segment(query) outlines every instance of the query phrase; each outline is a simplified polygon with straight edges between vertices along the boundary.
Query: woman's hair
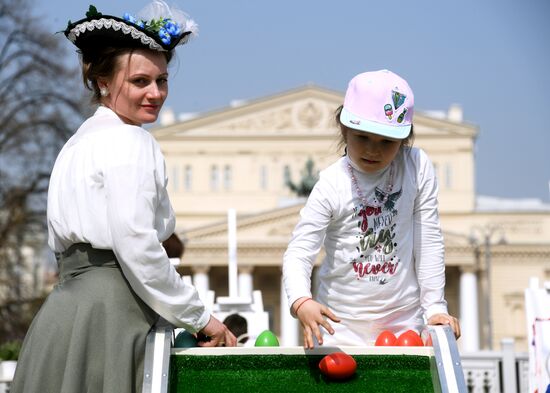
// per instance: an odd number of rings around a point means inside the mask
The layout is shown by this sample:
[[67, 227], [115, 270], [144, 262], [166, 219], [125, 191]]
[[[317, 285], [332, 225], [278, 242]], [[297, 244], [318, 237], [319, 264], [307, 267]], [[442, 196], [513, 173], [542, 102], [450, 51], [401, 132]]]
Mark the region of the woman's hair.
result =
[[[81, 50], [80, 54], [82, 69], [82, 77], [84, 85], [88, 90], [92, 91], [93, 95], [91, 99], [92, 103], [96, 104], [100, 103], [101, 99], [100, 89], [97, 81], [102, 78], [109, 79], [113, 76], [119, 66], [118, 61], [120, 57], [126, 54], [131, 54], [138, 48], [124, 47], [95, 47], [92, 49]], [[165, 56], [168, 64], [173, 56], [173, 51], [161, 52]]]
[[[347, 127], [340, 122], [340, 114], [343, 108], [343, 105], [340, 105], [335, 112], [335, 120], [340, 130], [340, 138], [338, 144], [338, 150], [343, 149], [345, 152], [346, 146], [345, 135], [347, 131], [352, 129]], [[407, 138], [403, 139], [401, 145], [401, 149], [406, 148], [411, 148], [414, 142], [414, 128], [411, 123], [411, 130]]]
[[169, 238], [162, 242], [162, 244], [169, 258], [182, 258], [183, 254], [184, 254], [185, 248], [184, 244], [174, 232]]

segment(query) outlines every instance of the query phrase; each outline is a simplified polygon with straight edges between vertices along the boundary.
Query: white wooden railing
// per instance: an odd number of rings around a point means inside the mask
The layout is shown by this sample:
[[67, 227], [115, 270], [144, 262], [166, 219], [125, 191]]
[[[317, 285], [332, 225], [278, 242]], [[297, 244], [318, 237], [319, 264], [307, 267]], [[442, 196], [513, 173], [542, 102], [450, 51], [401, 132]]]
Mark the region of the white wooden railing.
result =
[[460, 354], [462, 366], [467, 388], [469, 393], [528, 393], [529, 389], [528, 373], [529, 367], [528, 354], [521, 352], [514, 352], [514, 341], [511, 339], [503, 339], [501, 342], [501, 351], [480, 351]]

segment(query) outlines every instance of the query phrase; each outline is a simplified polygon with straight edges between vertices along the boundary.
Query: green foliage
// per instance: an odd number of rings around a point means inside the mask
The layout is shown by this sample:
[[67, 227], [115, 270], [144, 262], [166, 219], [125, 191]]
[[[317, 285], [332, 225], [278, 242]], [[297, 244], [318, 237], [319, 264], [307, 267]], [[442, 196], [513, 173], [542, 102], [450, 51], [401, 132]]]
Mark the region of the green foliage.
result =
[[14, 340], [12, 341], [8, 341], [0, 344], [0, 361], [18, 360], [19, 354], [21, 349], [22, 343], [20, 340]]
[[167, 21], [163, 18], [159, 18], [157, 19], [153, 19], [146, 23], [145, 24], [144, 28], [153, 32], [158, 33], [165, 26], [166, 22]]
[[102, 13], [98, 12], [96, 7], [90, 4], [89, 9], [86, 13], [86, 16], [87, 18], [100, 17], [102, 16]]

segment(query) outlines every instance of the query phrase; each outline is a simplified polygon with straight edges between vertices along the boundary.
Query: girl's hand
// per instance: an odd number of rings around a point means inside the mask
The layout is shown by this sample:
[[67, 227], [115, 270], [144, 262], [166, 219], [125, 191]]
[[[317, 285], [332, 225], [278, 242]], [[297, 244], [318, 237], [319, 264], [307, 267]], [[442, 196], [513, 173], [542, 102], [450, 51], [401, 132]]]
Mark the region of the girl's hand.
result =
[[458, 339], [461, 335], [459, 322], [457, 318], [443, 313], [438, 313], [440, 314], [435, 314], [431, 316], [428, 320], [427, 325], [450, 325], [454, 333], [456, 339]]
[[322, 346], [322, 335], [319, 326], [320, 324], [330, 335], [334, 334], [334, 330], [325, 317], [326, 317], [335, 322], [341, 322], [329, 309], [329, 308], [309, 298], [300, 298], [294, 302], [292, 307], [302, 326], [304, 338], [304, 347], [308, 349], [314, 348], [313, 334], [317, 339], [318, 343]]

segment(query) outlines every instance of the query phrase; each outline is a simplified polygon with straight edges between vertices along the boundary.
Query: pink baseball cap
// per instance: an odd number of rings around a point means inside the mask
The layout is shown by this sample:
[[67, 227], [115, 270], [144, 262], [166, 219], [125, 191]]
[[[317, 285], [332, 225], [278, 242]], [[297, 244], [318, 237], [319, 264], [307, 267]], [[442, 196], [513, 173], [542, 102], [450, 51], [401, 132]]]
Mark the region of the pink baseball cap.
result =
[[341, 124], [349, 128], [372, 133], [391, 138], [400, 139], [406, 138], [410, 133], [414, 109], [414, 95], [408, 83], [398, 75], [388, 70], [379, 70], [356, 75], [349, 83], [340, 117]]

